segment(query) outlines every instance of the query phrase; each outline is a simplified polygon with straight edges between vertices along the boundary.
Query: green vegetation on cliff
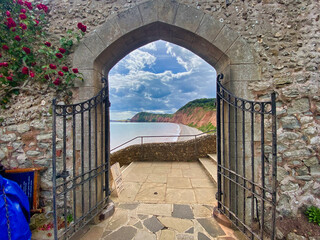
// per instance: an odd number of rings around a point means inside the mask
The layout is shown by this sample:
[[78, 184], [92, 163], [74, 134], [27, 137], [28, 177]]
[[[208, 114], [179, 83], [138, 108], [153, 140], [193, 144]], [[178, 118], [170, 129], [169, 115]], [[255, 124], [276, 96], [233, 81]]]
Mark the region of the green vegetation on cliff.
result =
[[178, 110], [179, 111], [181, 111], [191, 109], [193, 108], [200, 107], [206, 110], [215, 110], [216, 108], [216, 99], [214, 98], [204, 98], [200, 99], [197, 99], [189, 102]]
[[203, 132], [206, 132], [215, 129], [216, 121], [216, 99], [212, 98], [205, 98], [201, 99], [197, 99], [189, 102], [178, 110], [175, 114], [158, 114], [146, 112], [141, 112], [135, 115], [131, 120], [131, 122], [169, 122], [185, 124], [186, 125], [197, 128]]

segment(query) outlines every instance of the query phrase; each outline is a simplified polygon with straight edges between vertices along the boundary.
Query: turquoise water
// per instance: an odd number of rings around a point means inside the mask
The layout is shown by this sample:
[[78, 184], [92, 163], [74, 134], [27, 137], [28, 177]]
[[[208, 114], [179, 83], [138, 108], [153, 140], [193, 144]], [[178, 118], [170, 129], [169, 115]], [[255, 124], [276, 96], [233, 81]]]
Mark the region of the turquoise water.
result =
[[[110, 138], [111, 150], [116, 147], [127, 141], [131, 140], [137, 136], [160, 136], [175, 135], [179, 135], [180, 131], [179, 125], [174, 123], [146, 123], [116, 122], [110, 122]], [[160, 138], [144, 138], [143, 141], [144, 143], [157, 142], [173, 142], [177, 140], [177, 137], [164, 137]], [[135, 140], [129, 144], [125, 145], [124, 147], [135, 144], [141, 144], [141, 138]]]

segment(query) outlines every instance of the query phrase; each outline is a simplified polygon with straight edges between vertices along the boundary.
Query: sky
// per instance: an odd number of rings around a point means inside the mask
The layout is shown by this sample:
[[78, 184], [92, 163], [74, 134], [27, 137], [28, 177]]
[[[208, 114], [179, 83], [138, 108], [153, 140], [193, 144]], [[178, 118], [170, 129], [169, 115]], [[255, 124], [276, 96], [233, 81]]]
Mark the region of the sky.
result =
[[148, 44], [133, 51], [126, 56], [115, 65], [109, 73], [110, 100], [111, 104], [110, 112], [112, 120], [122, 120], [131, 118], [137, 113], [142, 111], [156, 113], [173, 113], [190, 101], [200, 98], [211, 98], [215, 97], [216, 91], [216, 86], [215, 81], [216, 77], [216, 73], [215, 69], [202, 59], [190, 51], [177, 45], [164, 41], [160, 40]]

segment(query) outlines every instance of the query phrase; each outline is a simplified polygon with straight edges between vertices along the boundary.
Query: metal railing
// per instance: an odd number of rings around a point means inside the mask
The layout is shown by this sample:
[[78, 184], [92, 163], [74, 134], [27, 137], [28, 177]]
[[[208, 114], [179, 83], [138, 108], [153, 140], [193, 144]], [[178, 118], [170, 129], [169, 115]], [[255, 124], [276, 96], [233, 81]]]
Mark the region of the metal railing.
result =
[[[139, 145], [139, 144], [129, 144], [138, 139], [140, 139], [140, 144], [141, 146], [147, 143], [143, 140], [149, 138], [188, 138], [186, 137], [192, 138], [196, 141], [197, 137], [198, 137], [212, 133], [214, 133], [217, 131], [215, 130], [211, 130], [209, 131], [197, 134], [179, 135], [166, 135], [154, 136], [156, 135], [137, 136], [115, 147], [110, 150], [111, 153], [118, 149], [118, 150], [123, 149], [124, 146], [129, 145], [126, 147], [134, 145]], [[147, 142], [150, 143], [158, 143], [156, 142]], [[188, 139], [191, 140], [193, 139]], [[178, 142], [177, 140], [176, 142]], [[174, 141], [173, 143], [175, 143]]]

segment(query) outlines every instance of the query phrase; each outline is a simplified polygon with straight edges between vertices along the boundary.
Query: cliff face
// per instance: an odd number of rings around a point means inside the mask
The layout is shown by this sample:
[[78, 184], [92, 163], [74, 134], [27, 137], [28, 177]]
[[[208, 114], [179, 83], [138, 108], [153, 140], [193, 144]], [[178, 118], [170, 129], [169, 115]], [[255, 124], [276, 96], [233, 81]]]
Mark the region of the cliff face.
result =
[[144, 112], [141, 112], [135, 115], [131, 120], [131, 122], [164, 122], [179, 123], [190, 126], [195, 127], [203, 131], [208, 131], [216, 128], [216, 109], [209, 109], [204, 107], [198, 106], [199, 107], [190, 106], [190, 107], [186, 105], [175, 113], [173, 114], [156, 114]]

